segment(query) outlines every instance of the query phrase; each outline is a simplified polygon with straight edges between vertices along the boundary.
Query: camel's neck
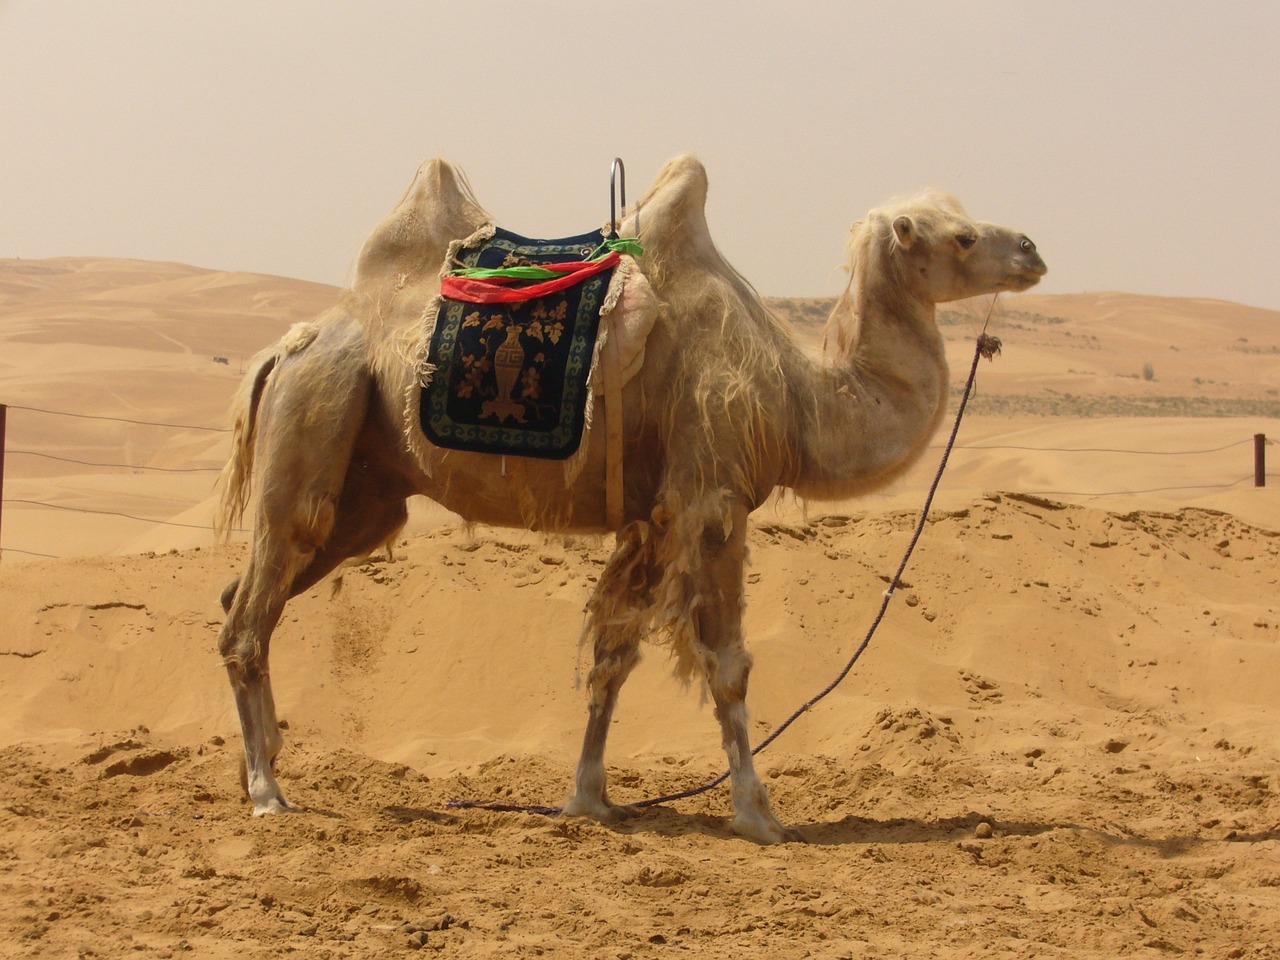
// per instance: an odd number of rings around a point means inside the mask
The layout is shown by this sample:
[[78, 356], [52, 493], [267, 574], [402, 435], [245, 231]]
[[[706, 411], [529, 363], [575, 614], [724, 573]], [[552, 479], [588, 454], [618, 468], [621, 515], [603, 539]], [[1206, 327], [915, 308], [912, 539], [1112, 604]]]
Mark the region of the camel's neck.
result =
[[912, 465], [926, 448], [946, 408], [948, 377], [943, 340], [936, 326], [934, 304], [902, 295], [900, 285], [888, 280], [876, 281], [879, 271], [868, 271], [872, 279], [840, 299], [829, 321], [826, 366], [818, 373], [801, 450], [801, 468], [794, 487], [799, 495], [823, 499], [839, 499], [862, 494], [892, 481]]

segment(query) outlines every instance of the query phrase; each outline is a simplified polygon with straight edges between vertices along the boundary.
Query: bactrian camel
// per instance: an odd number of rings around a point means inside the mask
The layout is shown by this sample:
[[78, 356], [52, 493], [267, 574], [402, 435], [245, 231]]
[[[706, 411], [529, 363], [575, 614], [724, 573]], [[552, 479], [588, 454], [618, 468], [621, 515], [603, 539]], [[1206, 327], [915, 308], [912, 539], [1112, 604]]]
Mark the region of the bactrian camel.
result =
[[273, 772], [282, 743], [268, 671], [269, 641], [286, 602], [344, 562], [388, 544], [406, 522], [406, 497], [423, 494], [471, 522], [616, 536], [616, 546], [587, 603], [584, 640], [593, 653], [584, 741], [566, 814], [611, 820], [631, 812], [609, 799], [604, 748], [617, 697], [648, 635], [669, 644], [677, 674], [706, 684], [728, 756], [735, 832], [763, 843], [798, 839], [775, 815], [752, 762], [745, 700], [751, 660], [743, 643], [744, 575], [748, 515], [780, 487], [802, 498], [843, 499], [881, 488], [920, 457], [945, 412], [949, 378], [934, 305], [981, 294], [1029, 289], [1047, 270], [1033, 243], [1022, 233], [970, 218], [954, 198], [935, 192], [873, 210], [853, 228], [849, 243], [849, 284], [829, 319], [823, 350], [808, 352], [716, 250], [705, 222], [706, 174], [698, 159], [684, 155], [670, 162], [621, 225], [621, 235], [638, 235], [644, 252], [626, 267], [617, 313], [648, 311], [653, 322], [638, 367], [620, 391], [624, 485], [620, 523], [606, 523], [606, 420], [609, 391], [598, 389], [591, 426], [572, 470], [562, 462], [441, 450], [416, 430], [418, 366], [451, 244], [493, 228], [459, 171], [440, 159], [425, 163], [399, 204], [372, 233], [359, 254], [352, 287], [313, 324], [301, 324], [254, 360], [234, 403], [234, 451], [225, 469], [221, 523], [224, 529], [246, 509], [251, 477], [257, 492], [251, 549], [245, 570], [222, 594], [227, 616], [218, 639], [244, 734], [244, 782], [256, 815], [290, 809]]

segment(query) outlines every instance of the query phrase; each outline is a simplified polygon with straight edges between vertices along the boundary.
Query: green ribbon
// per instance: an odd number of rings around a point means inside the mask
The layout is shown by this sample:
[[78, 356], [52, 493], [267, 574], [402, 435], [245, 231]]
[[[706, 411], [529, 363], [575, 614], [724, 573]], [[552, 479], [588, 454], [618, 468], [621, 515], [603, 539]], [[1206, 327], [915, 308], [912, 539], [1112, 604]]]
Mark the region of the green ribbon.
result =
[[512, 266], [501, 268], [460, 267], [452, 270], [451, 274], [455, 276], [482, 279], [486, 279], [499, 277], [527, 280], [542, 280], [553, 279], [564, 274], [535, 266]]
[[[533, 281], [548, 280], [563, 276], [563, 272], [553, 271], [543, 267], [525, 265], [495, 268], [461, 267], [452, 270], [450, 275], [477, 279], [506, 278]], [[643, 249], [637, 237], [627, 238], [618, 237], [606, 239], [585, 258], [586, 262], [596, 261], [611, 252], [637, 257], [643, 254]]]
[[636, 257], [643, 255], [643, 249], [637, 237], [617, 237], [613, 238], [606, 238], [586, 259], [590, 261], [598, 259], [611, 251]]

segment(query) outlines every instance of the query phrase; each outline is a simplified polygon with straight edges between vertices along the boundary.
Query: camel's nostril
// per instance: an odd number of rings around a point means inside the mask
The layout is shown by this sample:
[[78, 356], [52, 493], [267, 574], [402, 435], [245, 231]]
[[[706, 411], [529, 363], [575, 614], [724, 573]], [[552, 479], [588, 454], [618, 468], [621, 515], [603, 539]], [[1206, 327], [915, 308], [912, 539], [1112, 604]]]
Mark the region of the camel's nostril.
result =
[[1042, 259], [1037, 256], [1033, 255], [1029, 257], [1016, 257], [1013, 262], [1014, 269], [1037, 276], [1038, 277], [1047, 274], [1047, 267]]

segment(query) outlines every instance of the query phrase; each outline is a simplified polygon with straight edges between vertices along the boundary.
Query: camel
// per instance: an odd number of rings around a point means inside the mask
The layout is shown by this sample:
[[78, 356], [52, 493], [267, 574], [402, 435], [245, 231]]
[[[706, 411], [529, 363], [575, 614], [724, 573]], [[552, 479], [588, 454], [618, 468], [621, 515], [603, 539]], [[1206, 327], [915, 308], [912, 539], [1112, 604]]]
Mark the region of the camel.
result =
[[221, 595], [226, 617], [218, 640], [244, 735], [242, 781], [257, 816], [290, 809], [273, 772], [282, 743], [268, 669], [270, 637], [286, 603], [347, 561], [390, 543], [406, 521], [406, 497], [423, 494], [467, 520], [501, 526], [616, 535], [616, 545], [586, 605], [583, 643], [591, 652], [585, 733], [565, 814], [612, 821], [636, 812], [609, 798], [604, 761], [606, 738], [616, 701], [647, 637], [668, 645], [678, 677], [699, 680], [712, 701], [729, 763], [734, 833], [762, 843], [801, 839], [777, 818], [752, 762], [745, 701], [752, 662], [742, 635], [748, 516], [780, 487], [806, 499], [844, 499], [884, 487], [921, 456], [945, 412], [949, 377], [934, 305], [975, 295], [1029, 289], [1047, 270], [1033, 243], [1022, 233], [970, 218], [955, 199], [936, 190], [873, 210], [852, 229], [848, 245], [849, 284], [830, 316], [822, 350], [807, 351], [716, 249], [705, 221], [707, 175], [700, 161], [686, 154], [669, 162], [619, 228], [643, 244], [618, 299], [618, 311], [648, 315], [652, 326], [631, 378], [595, 400], [622, 430], [622, 516], [607, 520], [605, 435], [598, 412], [571, 469], [561, 462], [438, 449], [416, 431], [418, 367], [438, 296], [442, 268], [461, 244], [494, 228], [460, 171], [439, 158], [424, 163], [400, 203], [364, 242], [349, 291], [314, 323], [299, 325], [254, 359], [233, 403], [233, 452], [224, 470], [219, 525], [225, 531], [247, 508], [251, 483], [257, 490], [251, 550], [245, 568]]

